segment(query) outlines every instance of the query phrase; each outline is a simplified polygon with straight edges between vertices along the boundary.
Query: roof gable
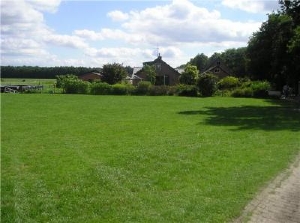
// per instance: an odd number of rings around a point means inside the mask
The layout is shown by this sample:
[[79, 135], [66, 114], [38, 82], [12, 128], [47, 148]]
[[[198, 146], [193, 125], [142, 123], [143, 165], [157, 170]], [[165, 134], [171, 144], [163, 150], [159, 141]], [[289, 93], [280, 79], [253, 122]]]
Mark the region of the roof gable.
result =
[[[171, 70], [174, 74], [179, 76], [180, 74], [177, 70], [172, 67], [164, 61], [163, 62], [161, 55], [160, 57], [160, 53], [159, 55], [154, 61], [144, 62], [143, 65], [150, 65], [150, 66], [159, 64], [164, 66], [168, 68], [167, 69]], [[138, 74], [140, 71], [142, 70], [138, 71]]]
[[217, 69], [221, 70], [222, 72], [227, 74], [228, 76], [233, 74], [232, 73], [231, 70], [226, 66], [220, 58], [218, 58], [214, 60], [210, 63], [210, 65], [206, 67], [206, 68], [202, 73], [204, 74], [210, 72], [212, 72]]

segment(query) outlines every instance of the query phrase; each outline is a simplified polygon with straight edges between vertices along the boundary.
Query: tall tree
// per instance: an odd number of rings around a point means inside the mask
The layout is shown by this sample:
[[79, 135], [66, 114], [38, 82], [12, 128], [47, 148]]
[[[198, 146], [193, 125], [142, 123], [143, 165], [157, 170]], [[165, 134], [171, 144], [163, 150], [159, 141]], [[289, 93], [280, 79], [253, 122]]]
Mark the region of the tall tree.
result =
[[104, 64], [101, 73], [102, 75], [101, 80], [109, 84], [115, 84], [122, 81], [127, 75], [127, 71], [125, 69], [122, 65], [117, 63], [113, 63], [113, 64]]
[[226, 50], [221, 55], [222, 60], [226, 65], [232, 72], [233, 75], [237, 77], [243, 77], [247, 75], [247, 63], [246, 52], [247, 48], [245, 47], [240, 47], [242, 48], [233, 49], [235, 48]]
[[197, 68], [197, 66], [192, 65], [188, 63], [185, 67], [184, 72], [180, 75], [179, 80], [181, 84], [192, 85], [194, 85], [198, 76], [199, 72]]
[[205, 54], [201, 53], [202, 54], [197, 54], [194, 58], [190, 59], [189, 65], [190, 64], [196, 66], [199, 71], [203, 71], [207, 66], [208, 58]]
[[273, 13], [268, 16], [268, 21], [264, 22], [261, 27], [259, 31], [253, 34], [249, 41], [247, 50], [247, 54], [249, 59], [249, 69], [254, 78], [259, 79], [265, 79], [270, 81], [276, 84], [279, 89], [289, 78], [291, 65], [291, 56], [288, 52], [288, 45], [291, 39], [293, 34], [292, 21], [291, 17], [285, 14], [277, 13]]

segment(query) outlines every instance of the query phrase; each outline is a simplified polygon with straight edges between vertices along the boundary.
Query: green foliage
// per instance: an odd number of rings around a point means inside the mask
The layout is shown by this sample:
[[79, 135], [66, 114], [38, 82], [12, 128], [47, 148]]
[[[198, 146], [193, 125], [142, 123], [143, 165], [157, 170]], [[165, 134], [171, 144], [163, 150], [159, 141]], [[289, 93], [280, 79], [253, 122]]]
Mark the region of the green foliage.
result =
[[217, 78], [215, 75], [211, 74], [202, 74], [204, 75], [200, 75], [197, 81], [197, 86], [199, 91], [202, 96], [206, 97], [213, 96], [214, 94], [217, 90]]
[[234, 97], [239, 97], [248, 98], [253, 97], [253, 91], [250, 87], [246, 87], [244, 88], [240, 88], [233, 90], [232, 94], [230, 94]]
[[294, 34], [290, 41], [288, 45], [288, 49], [290, 53], [297, 52], [299, 52], [300, 48], [300, 25], [296, 27], [294, 31]]
[[271, 86], [269, 82], [267, 81], [253, 81], [251, 85], [251, 87], [253, 91], [253, 96], [257, 98], [264, 98], [268, 96], [268, 92], [267, 91], [271, 89]]
[[116, 85], [112, 85], [112, 90], [111, 94], [116, 95], [128, 95], [134, 92], [135, 88], [135, 87], [129, 84], [114, 84]]
[[202, 54], [198, 54], [193, 58], [189, 60], [191, 61], [188, 63], [197, 67], [198, 71], [203, 71], [207, 66], [208, 61], [208, 57], [205, 54], [201, 53]]
[[228, 76], [222, 79], [218, 82], [218, 88], [221, 90], [227, 89], [228, 90], [236, 88], [239, 84], [240, 83], [238, 78], [232, 76]]
[[61, 88], [65, 89], [63, 88], [65, 88], [65, 83], [70, 80], [78, 80], [78, 77], [72, 74], [68, 74], [64, 75], [56, 75], [56, 87]]
[[150, 65], [146, 64], [143, 66], [143, 70], [146, 74], [147, 79], [145, 80], [150, 82], [152, 82], [150, 83], [154, 85], [156, 81], [156, 72], [155, 67], [154, 65]]
[[152, 85], [149, 90], [149, 95], [154, 96], [159, 96], [170, 95], [170, 86], [163, 85], [155, 86], [157, 85]]
[[152, 85], [151, 82], [147, 81], [140, 81], [137, 86], [135, 92], [135, 94], [140, 95], [148, 95], [150, 89]]
[[224, 63], [229, 68], [233, 75], [234, 75], [237, 77], [242, 77], [246, 75], [247, 75], [247, 70], [248, 62], [246, 52], [247, 48], [245, 47], [240, 47], [242, 48], [232, 49], [228, 49], [224, 51], [226, 52], [221, 53], [220, 57]]
[[112, 86], [107, 83], [103, 82], [93, 82], [91, 85], [90, 93], [94, 95], [107, 95], [111, 94], [112, 90]]
[[297, 91], [298, 85], [297, 83], [300, 81], [300, 76], [298, 75], [300, 71], [300, 66], [299, 62], [300, 58], [300, 49], [299, 45], [300, 39], [299, 29], [300, 17], [300, 1], [280, 1], [282, 11], [270, 14], [267, 21], [262, 24], [260, 30], [252, 35], [248, 44], [247, 53], [249, 64], [249, 71], [254, 75], [253, 78], [263, 80], [264, 79], [276, 84], [277, 90], [281, 89], [283, 85], [287, 83]]
[[64, 83], [64, 84], [63, 88], [65, 93], [70, 94], [87, 94], [89, 91], [89, 82], [83, 81], [78, 79], [74, 79], [70, 78], [72, 79], [67, 79]]
[[184, 72], [180, 75], [179, 80], [180, 83], [186, 85], [195, 85], [196, 81], [196, 79], [198, 76], [199, 72], [197, 68], [198, 67], [190, 64], [187, 64], [184, 69]]
[[264, 98], [268, 97], [268, 93], [267, 91], [271, 89], [271, 86], [269, 82], [267, 81], [248, 81], [250, 80], [243, 82], [241, 86], [233, 91], [232, 94], [233, 97], [247, 97]]
[[101, 79], [102, 81], [112, 85], [120, 82], [127, 76], [127, 72], [123, 66], [123, 65], [116, 63], [112, 63], [114, 64], [104, 64], [101, 72], [102, 76]]
[[194, 85], [187, 85], [179, 84], [181, 85], [177, 85], [176, 93], [179, 97], [180, 96], [195, 97], [199, 95], [198, 94], [197, 87]]

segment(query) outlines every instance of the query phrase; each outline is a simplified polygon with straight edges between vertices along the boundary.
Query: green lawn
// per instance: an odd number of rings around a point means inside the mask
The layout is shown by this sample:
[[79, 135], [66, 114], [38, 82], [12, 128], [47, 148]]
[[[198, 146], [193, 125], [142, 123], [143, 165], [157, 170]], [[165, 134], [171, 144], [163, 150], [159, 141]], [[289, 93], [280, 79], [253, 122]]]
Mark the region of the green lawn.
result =
[[240, 214], [243, 208], [259, 189], [286, 167], [300, 151], [300, 117], [299, 106], [282, 102], [256, 99], [162, 97], [105, 96], [46, 94], [1, 94], [1, 142], [1, 212], [2, 222], [166, 222], [228, 222]]

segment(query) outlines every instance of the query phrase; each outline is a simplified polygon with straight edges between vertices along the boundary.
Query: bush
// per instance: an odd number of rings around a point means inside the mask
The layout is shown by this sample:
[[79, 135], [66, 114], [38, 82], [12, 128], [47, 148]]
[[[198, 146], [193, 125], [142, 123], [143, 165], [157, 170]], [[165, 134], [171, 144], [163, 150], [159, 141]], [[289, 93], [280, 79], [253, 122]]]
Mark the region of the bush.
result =
[[169, 87], [167, 86], [161, 85], [163, 86], [151, 86], [149, 90], [149, 95], [154, 96], [158, 96], [167, 95], [168, 93], [168, 91]]
[[92, 83], [90, 92], [92, 93], [90, 94], [99, 95], [106, 95], [111, 94], [112, 90], [112, 86], [107, 83], [103, 82], [96, 82]]
[[177, 87], [178, 86], [168, 86], [167, 96], [168, 94], [168, 96], [172, 96], [176, 95]]
[[232, 96], [235, 97], [253, 97], [253, 90], [251, 88], [247, 87], [245, 88], [240, 88], [236, 89], [232, 92]]
[[229, 89], [227, 90], [233, 89], [239, 86], [239, 79], [235, 77], [231, 76], [228, 76], [222, 79], [218, 82], [218, 87], [220, 90]]
[[65, 75], [56, 75], [56, 87], [59, 88], [63, 88], [64, 91], [65, 89], [65, 84], [67, 81], [74, 80], [78, 80], [78, 77], [72, 74], [67, 74]]
[[127, 95], [128, 93], [128, 89], [126, 85], [122, 84], [114, 84], [116, 85], [112, 85], [112, 92], [110, 92], [114, 95]]
[[139, 81], [137, 88], [136, 86], [135, 94], [140, 95], [148, 95], [151, 87], [152, 86], [151, 82], [147, 81], [141, 81], [140, 83]]
[[177, 86], [176, 94], [179, 96], [183, 96], [194, 97], [198, 96], [197, 87], [194, 85], [182, 85], [182, 84]]
[[261, 98], [265, 98], [268, 97], [268, 90], [272, 89], [271, 88], [271, 84], [267, 81], [252, 81], [249, 80], [242, 82], [240, 89], [246, 89], [247, 92], [251, 91], [249, 90], [250, 88], [252, 92], [252, 96], [251, 97]]
[[89, 83], [78, 79], [69, 79], [64, 82], [64, 92], [68, 94], [87, 94], [89, 91]]
[[213, 96], [214, 94], [217, 90], [217, 78], [215, 75], [211, 74], [203, 74], [205, 75], [200, 75], [197, 81], [197, 85], [198, 89], [202, 96], [206, 97]]
[[217, 90], [214, 95], [219, 96], [226, 97], [230, 97], [232, 93], [232, 91], [228, 90]]
[[251, 87], [253, 91], [253, 96], [256, 97], [260, 98], [264, 98], [268, 96], [268, 90], [272, 89], [271, 88], [271, 84], [267, 81], [254, 81], [253, 83], [252, 81]]

